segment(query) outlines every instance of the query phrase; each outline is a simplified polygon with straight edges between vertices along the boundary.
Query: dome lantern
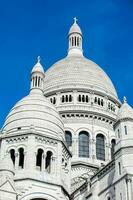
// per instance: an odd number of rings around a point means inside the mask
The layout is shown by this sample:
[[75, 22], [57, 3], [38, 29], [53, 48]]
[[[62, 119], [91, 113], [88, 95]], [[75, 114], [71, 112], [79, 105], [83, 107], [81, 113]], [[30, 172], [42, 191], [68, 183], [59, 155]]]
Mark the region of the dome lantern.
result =
[[69, 45], [68, 52], [68, 56], [74, 55], [78, 55], [83, 56], [82, 43], [82, 33], [80, 28], [78, 24], [77, 23], [77, 19], [75, 16], [74, 21], [74, 22], [69, 31], [68, 38]]
[[43, 92], [44, 84], [44, 76], [45, 78], [44, 70], [40, 62], [41, 58], [40, 60], [40, 56], [37, 57], [37, 62], [34, 66], [31, 73], [31, 92], [41, 92], [41, 93]]

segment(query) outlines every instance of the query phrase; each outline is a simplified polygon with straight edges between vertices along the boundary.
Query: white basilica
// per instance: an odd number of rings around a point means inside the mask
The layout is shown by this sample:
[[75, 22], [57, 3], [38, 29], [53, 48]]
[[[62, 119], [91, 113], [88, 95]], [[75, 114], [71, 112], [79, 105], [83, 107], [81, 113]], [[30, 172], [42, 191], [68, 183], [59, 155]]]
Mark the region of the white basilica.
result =
[[125, 97], [122, 104], [119, 100], [115, 89], [110, 79], [104, 71], [95, 63], [84, 57], [82, 46], [82, 32], [75, 19], [69, 31], [68, 38], [68, 53], [66, 57], [52, 65], [45, 73], [39, 59], [31, 71], [30, 90], [28, 95], [15, 104], [7, 116], [1, 130], [0, 139], [0, 200], [133, 200], [133, 110], [128, 104]]

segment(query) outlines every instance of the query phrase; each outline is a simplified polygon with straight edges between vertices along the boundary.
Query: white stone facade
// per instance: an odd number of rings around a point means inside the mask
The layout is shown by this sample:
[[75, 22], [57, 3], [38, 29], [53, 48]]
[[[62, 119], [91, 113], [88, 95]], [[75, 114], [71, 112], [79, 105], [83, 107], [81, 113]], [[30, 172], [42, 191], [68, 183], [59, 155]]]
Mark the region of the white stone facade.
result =
[[70, 28], [68, 40], [68, 55], [63, 59], [57, 62], [45, 73], [38, 57], [38, 62], [33, 68], [31, 74], [31, 82], [30, 93], [16, 104], [9, 113], [1, 130], [0, 143], [0, 200], [70, 200], [133, 200], [133, 186], [132, 182], [133, 168], [133, 110], [127, 103], [125, 98], [122, 106], [119, 100], [115, 89], [110, 79], [104, 71], [96, 64], [83, 56], [82, 41], [82, 32], [75, 19], [74, 23]]

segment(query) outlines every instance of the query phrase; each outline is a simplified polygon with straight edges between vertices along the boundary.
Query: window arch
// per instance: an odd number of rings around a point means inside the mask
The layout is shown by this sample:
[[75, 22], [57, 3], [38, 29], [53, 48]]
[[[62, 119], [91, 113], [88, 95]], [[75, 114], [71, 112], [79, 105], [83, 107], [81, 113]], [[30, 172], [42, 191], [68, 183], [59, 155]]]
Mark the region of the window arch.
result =
[[15, 151], [16, 150], [12, 149], [10, 151], [10, 156], [13, 163], [14, 166], [15, 164]]
[[24, 168], [24, 149], [23, 148], [19, 148], [18, 153], [19, 151], [19, 167]]
[[37, 152], [36, 161], [36, 165], [39, 169], [41, 172], [42, 168], [42, 160], [44, 151], [43, 150], [39, 148]]
[[111, 144], [111, 159], [113, 159], [114, 155], [115, 146], [116, 142], [115, 139], [112, 139]]
[[79, 134], [79, 157], [89, 157], [89, 133], [85, 131], [81, 131]]
[[46, 155], [45, 169], [48, 173], [51, 173], [51, 169], [52, 157], [53, 153], [50, 151], [48, 151]]
[[96, 137], [96, 155], [97, 159], [102, 160], [104, 161], [105, 159], [105, 139], [104, 135], [100, 134], [99, 133]]
[[65, 131], [65, 137], [67, 145], [67, 147], [73, 146], [72, 145], [72, 135], [70, 131]]

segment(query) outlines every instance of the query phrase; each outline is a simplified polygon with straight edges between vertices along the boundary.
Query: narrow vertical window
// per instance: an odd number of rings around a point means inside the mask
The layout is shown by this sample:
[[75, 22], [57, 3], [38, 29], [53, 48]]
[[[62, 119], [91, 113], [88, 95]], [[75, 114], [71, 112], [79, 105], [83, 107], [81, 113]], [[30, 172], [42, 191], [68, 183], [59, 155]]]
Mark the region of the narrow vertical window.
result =
[[86, 103], [90, 102], [89, 101], [89, 99], [87, 95], [86, 96]]
[[127, 126], [124, 126], [125, 134], [126, 136], [127, 134]]
[[122, 193], [120, 193], [120, 200], [122, 200]]
[[118, 162], [118, 167], [119, 175], [121, 175], [121, 164], [122, 163]]
[[105, 139], [104, 135], [100, 134], [99, 133], [96, 137], [96, 155], [97, 159], [105, 161]]
[[116, 145], [115, 139], [112, 139], [111, 144], [111, 159], [115, 158], [114, 157], [115, 143]]
[[79, 134], [79, 157], [89, 157], [89, 133], [85, 131], [81, 131]]
[[40, 77], [38, 77], [38, 87], [40, 87]]
[[72, 146], [72, 135], [70, 131], [65, 131], [65, 137], [68, 149], [70, 146]]
[[78, 99], [80, 103], [81, 101], [81, 95], [79, 95], [79, 99]]
[[62, 99], [62, 103], [64, 103], [65, 99], [63, 94]]
[[43, 150], [42, 149], [38, 149], [36, 159], [36, 165], [41, 172], [42, 169], [42, 162]]
[[76, 36], [75, 38], [75, 47], [76, 45]]
[[79, 46], [79, 36], [77, 39], [77, 46]]
[[120, 138], [120, 130], [118, 128], [118, 138]]
[[13, 163], [14, 166], [15, 164], [15, 151], [16, 150], [12, 149], [10, 151], [10, 156]]
[[66, 95], [66, 102], [68, 102], [68, 95]]
[[85, 97], [86, 96], [82, 95], [82, 102], [85, 102]]
[[45, 168], [48, 173], [52, 172], [51, 171], [51, 166], [52, 156], [52, 152], [50, 151], [48, 151], [46, 155], [46, 159]]
[[74, 38], [72, 36], [72, 46], [74, 46]]
[[24, 168], [24, 150], [25, 149], [21, 148], [19, 150], [19, 167]]

